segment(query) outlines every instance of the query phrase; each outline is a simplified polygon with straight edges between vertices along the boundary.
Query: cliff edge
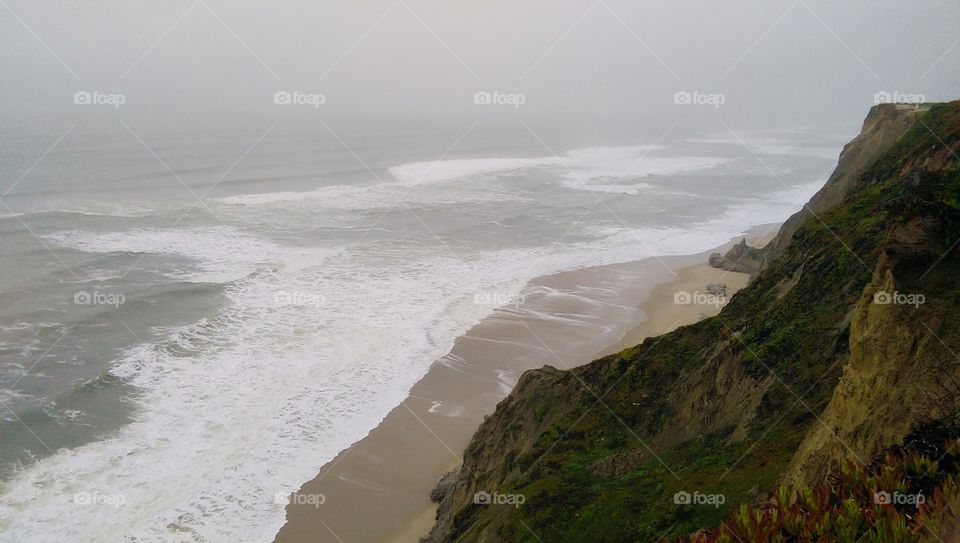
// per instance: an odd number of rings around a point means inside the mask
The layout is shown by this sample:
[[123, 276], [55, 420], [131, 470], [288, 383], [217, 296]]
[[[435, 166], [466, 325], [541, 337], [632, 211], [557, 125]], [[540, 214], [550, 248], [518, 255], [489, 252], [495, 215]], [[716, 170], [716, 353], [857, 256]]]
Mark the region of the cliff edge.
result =
[[854, 187], [857, 180], [876, 159], [891, 148], [916, 123], [918, 118], [929, 110], [929, 106], [920, 106], [889, 104], [882, 104], [872, 107], [865, 119], [860, 134], [844, 146], [840, 154], [837, 166], [822, 188], [816, 193], [804, 207], [786, 220], [774, 238], [763, 247], [757, 248], [748, 246], [744, 240], [723, 255], [716, 253], [710, 256], [709, 263], [717, 268], [755, 275], [772, 260], [781, 254], [802, 224], [808, 220], [817, 220], [817, 215], [843, 202]]

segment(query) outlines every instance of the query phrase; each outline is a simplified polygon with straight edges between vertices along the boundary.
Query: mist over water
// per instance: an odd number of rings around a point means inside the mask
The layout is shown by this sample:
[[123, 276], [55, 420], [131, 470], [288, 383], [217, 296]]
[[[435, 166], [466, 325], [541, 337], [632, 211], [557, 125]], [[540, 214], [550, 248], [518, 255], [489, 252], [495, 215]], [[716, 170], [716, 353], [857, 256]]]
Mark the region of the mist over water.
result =
[[284, 522], [284, 505], [273, 498], [297, 488], [329, 460], [375, 426], [461, 334], [519, 293], [530, 278], [565, 270], [711, 249], [757, 225], [783, 221], [818, 190], [875, 99], [947, 99], [960, 85], [954, 39], [960, 10], [949, 2], [918, 9], [886, 1], [866, 9], [823, 2], [750, 4], [589, 2], [436, 4], [412, 1], [262, 4], [205, 0], [198, 2], [7, 2], [0, 11], [0, 30], [9, 44], [0, 55], [0, 228], [0, 541], [109, 540], [268, 541]]

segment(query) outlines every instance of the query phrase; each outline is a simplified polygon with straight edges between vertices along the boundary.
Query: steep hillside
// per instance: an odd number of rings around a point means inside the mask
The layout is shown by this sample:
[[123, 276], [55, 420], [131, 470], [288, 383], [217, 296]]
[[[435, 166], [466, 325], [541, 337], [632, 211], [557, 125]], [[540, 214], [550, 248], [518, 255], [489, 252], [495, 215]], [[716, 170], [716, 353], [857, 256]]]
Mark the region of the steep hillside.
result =
[[817, 220], [817, 216], [842, 202], [847, 196], [861, 175], [881, 155], [886, 152], [917, 122], [917, 118], [927, 112], [928, 106], [916, 107], [908, 105], [884, 104], [872, 108], [864, 121], [860, 134], [844, 146], [839, 157], [837, 166], [825, 184], [804, 207], [786, 220], [775, 237], [763, 248], [748, 247], [744, 242], [734, 247], [726, 255], [712, 254], [709, 262], [716, 267], [756, 275], [763, 267], [782, 253], [800, 226], [807, 220]]
[[[798, 224], [776, 258], [769, 259], [749, 287], [739, 292], [719, 315], [567, 372], [547, 367], [526, 373], [512, 394], [485, 420], [465, 452], [463, 466], [443, 480], [434, 493], [441, 507], [431, 541], [647, 541], [678, 537], [719, 524], [736, 504], [763, 501], [780, 481], [804, 485], [820, 483], [838, 455], [864, 465], [874, 454], [904, 438], [920, 421], [953, 415], [959, 392], [952, 387], [960, 344], [960, 254], [954, 245], [960, 234], [960, 101], [912, 114], [912, 125], [881, 150], [860, 147], [857, 169], [843, 174], [844, 200]], [[707, 504], [678, 505], [686, 492]], [[870, 115], [887, 116], [882, 107]]]

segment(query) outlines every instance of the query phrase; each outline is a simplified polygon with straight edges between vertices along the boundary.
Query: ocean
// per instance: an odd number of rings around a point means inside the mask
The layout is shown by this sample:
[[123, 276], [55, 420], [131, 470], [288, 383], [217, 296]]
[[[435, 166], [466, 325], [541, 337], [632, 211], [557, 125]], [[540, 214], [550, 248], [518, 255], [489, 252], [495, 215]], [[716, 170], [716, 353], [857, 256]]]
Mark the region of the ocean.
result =
[[700, 134], [564, 145], [496, 134], [398, 133], [346, 138], [326, 129], [303, 131], [268, 125], [242, 130], [174, 130], [141, 134], [132, 126], [97, 131], [78, 126], [52, 148], [62, 130], [0, 133], [0, 238], [0, 541], [270, 541], [284, 522], [284, 503], [275, 497], [296, 490], [333, 457], [375, 427], [458, 336], [499, 307], [517, 302], [530, 278], [572, 269], [709, 250], [757, 225], [780, 222], [799, 209], [824, 182], [856, 126]]

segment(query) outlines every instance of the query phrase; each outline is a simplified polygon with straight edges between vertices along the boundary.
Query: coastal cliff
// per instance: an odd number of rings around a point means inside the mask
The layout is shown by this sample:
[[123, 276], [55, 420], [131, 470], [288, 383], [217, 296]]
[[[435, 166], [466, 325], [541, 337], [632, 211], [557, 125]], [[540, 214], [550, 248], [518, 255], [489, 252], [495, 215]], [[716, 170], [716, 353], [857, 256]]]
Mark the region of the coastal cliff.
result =
[[[525, 373], [512, 393], [484, 420], [465, 452], [463, 465], [443, 478], [432, 496], [439, 504], [437, 523], [427, 541], [659, 541], [718, 527], [741, 504], [765, 504], [781, 482], [796, 488], [814, 486], [835, 475], [839, 459], [863, 466], [925, 424], [953, 422], [960, 397], [956, 358], [960, 337], [960, 197], [960, 102], [924, 107], [878, 106], [869, 112], [862, 134], [845, 147], [836, 171], [807, 206], [784, 225], [777, 237], [763, 249], [740, 248], [739, 261], [752, 261], [754, 279], [718, 315], [566, 372], [548, 367]], [[690, 506], [676, 500], [687, 493], [721, 497], [708, 506]]]
[[864, 121], [860, 134], [845, 145], [840, 154], [837, 166], [822, 188], [816, 193], [804, 207], [786, 220], [775, 237], [762, 248], [749, 247], [745, 241], [735, 246], [725, 256], [717, 253], [710, 256], [710, 264], [719, 268], [755, 275], [771, 261], [782, 253], [801, 225], [808, 220], [817, 220], [817, 215], [843, 202], [855, 185], [856, 181], [876, 159], [891, 148], [916, 122], [929, 109], [925, 106], [918, 107], [909, 105], [883, 104], [872, 107]]

